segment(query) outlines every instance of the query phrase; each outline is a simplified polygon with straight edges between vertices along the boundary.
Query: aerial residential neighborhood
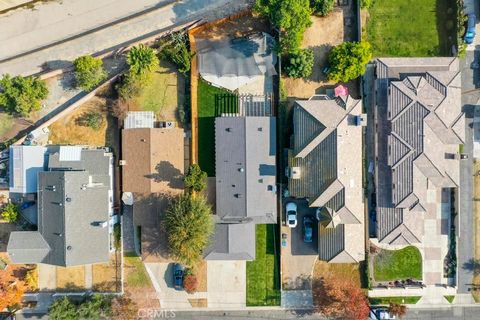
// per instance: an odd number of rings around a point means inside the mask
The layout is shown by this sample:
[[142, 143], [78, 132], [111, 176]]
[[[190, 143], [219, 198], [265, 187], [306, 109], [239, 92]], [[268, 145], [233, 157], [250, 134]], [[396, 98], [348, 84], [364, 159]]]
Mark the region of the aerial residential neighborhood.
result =
[[0, 319], [346, 319], [480, 319], [480, 37], [480, 0], [62, 0], [0, 0]]

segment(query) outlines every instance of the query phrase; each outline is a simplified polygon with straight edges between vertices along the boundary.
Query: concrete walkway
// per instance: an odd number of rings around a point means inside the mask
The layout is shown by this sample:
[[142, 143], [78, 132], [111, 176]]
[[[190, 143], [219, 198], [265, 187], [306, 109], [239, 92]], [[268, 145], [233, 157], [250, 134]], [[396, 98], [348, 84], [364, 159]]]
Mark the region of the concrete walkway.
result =
[[18, 7], [28, 3], [32, 1], [30, 0], [0, 0], [0, 11], [3, 11]]
[[[117, 23], [111, 23], [132, 11], [138, 11], [148, 5], [159, 1], [147, 0], [136, 1], [124, 0], [115, 1], [111, 0], [70, 0], [72, 7], [66, 7], [57, 3], [49, 3], [39, 7], [32, 16], [21, 11], [10, 16], [0, 18], [0, 42], [10, 44], [0, 48], [0, 74], [5, 73], [26, 75], [41, 72], [43, 67], [53, 65], [58, 66], [66, 66], [75, 58], [82, 55], [115, 50], [144, 37], [152, 36], [162, 31], [166, 31], [172, 27], [201, 19], [214, 20], [234, 13], [246, 8], [251, 0], [191, 0], [177, 1], [167, 6], [159, 7], [143, 15]], [[94, 27], [110, 21], [110, 26], [91, 31]], [[96, 22], [86, 25], [82, 21], [91, 19]], [[131, 10], [119, 11], [124, 5]]]

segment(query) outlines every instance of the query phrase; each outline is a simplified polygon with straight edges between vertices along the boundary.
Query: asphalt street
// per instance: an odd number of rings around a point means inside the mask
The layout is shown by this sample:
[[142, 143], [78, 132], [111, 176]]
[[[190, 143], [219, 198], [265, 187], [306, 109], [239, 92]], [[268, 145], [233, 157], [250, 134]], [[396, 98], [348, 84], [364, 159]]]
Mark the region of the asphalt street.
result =
[[[248, 0], [201, 0], [166, 1], [140, 0], [143, 7], [137, 5], [137, 1], [123, 0], [117, 1], [129, 3], [124, 10], [120, 10], [123, 6], [112, 0], [87, 1], [79, 0], [73, 0], [66, 2], [49, 2], [33, 11], [28, 10], [16, 11], [0, 17], [0, 43], [9, 42], [8, 46], [0, 46], [0, 74], [8, 73], [13, 74], [27, 75], [41, 72], [45, 67], [52, 68], [60, 68], [68, 66], [72, 60], [79, 56], [88, 54], [111, 51], [121, 48], [141, 39], [186, 23], [202, 20], [216, 20], [245, 9], [252, 2]], [[137, 6], [137, 12], [144, 10], [146, 14], [134, 15], [134, 6]], [[149, 10], [149, 6], [154, 3], [160, 6], [154, 6], [154, 10]], [[32, 29], [32, 25], [37, 26], [38, 30]], [[124, 19], [132, 14], [134, 18]], [[77, 5], [73, 8], [65, 5]]]

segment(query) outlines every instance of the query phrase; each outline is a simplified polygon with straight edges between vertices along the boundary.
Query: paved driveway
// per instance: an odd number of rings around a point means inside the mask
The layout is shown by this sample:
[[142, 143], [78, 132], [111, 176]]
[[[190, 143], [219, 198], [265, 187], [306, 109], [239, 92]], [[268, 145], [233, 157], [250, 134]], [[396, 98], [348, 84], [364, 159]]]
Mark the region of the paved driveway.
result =
[[[314, 222], [313, 238], [313, 242], [307, 244], [303, 240], [303, 217], [307, 215], [314, 217], [315, 210], [308, 207], [308, 203], [304, 200], [295, 200], [287, 199], [285, 203], [292, 201], [297, 202], [298, 225], [294, 228], [290, 228], [282, 225], [282, 233], [287, 234], [287, 247], [282, 247], [282, 286], [284, 290], [311, 290], [311, 275], [314, 263], [318, 256], [318, 226]], [[283, 224], [286, 217], [282, 217]]]

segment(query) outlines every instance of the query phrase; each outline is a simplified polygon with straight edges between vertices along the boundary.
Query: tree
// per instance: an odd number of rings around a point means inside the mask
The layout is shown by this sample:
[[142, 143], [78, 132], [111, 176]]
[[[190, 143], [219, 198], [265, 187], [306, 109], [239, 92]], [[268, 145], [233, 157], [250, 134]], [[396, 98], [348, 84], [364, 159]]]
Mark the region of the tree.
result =
[[339, 82], [347, 82], [360, 76], [365, 73], [366, 65], [372, 58], [372, 54], [371, 45], [367, 42], [363, 41], [361, 42], [345, 42], [333, 48], [328, 57], [330, 68], [328, 75], [329, 80], [333, 80]]
[[64, 298], [56, 300], [50, 305], [48, 315], [49, 315], [49, 319], [54, 320], [73, 320], [77, 319], [77, 310], [76, 305], [71, 302], [66, 296]]
[[128, 294], [123, 295], [125, 296], [118, 296], [113, 299], [111, 304], [112, 314], [112, 319], [121, 320], [125, 320], [136, 319], [138, 312], [138, 305], [132, 300]]
[[0, 80], [0, 107], [4, 107], [9, 113], [17, 113], [24, 117], [28, 116], [31, 111], [35, 111], [41, 109], [41, 101], [47, 98], [48, 94], [48, 90], [44, 82], [33, 76], [26, 77], [16, 76], [12, 78], [10, 75], [6, 74]]
[[259, 14], [269, 19], [270, 23], [281, 32], [280, 43], [280, 53], [287, 53], [296, 51], [300, 46], [303, 38], [303, 34], [308, 27], [312, 24], [310, 17], [312, 13], [310, 6], [309, 0], [256, 0], [254, 11]]
[[321, 16], [326, 16], [331, 12], [333, 11], [334, 5], [336, 1], [334, 0], [311, 0], [311, 6], [313, 10], [314, 13]]
[[294, 53], [288, 55], [285, 60], [284, 69], [285, 72], [288, 77], [297, 78], [305, 78], [311, 75], [314, 63], [314, 55], [313, 50], [309, 49], [301, 49]]
[[166, 212], [165, 222], [168, 235], [168, 242], [171, 251], [178, 261], [183, 263], [189, 266], [193, 266], [202, 256], [204, 248], [208, 245], [210, 236], [213, 231], [213, 223], [211, 215], [211, 208], [206, 202], [205, 198], [200, 196], [195, 197], [188, 194], [183, 194], [172, 201]]
[[159, 65], [159, 61], [154, 49], [141, 44], [141, 45], [134, 47], [128, 52], [127, 57], [127, 61], [129, 68], [129, 74], [136, 76], [140, 76], [152, 71]]
[[76, 86], [86, 91], [90, 91], [99, 84], [107, 78], [107, 73], [103, 66], [103, 62], [100, 58], [95, 58], [89, 55], [85, 55], [87, 56], [82, 56], [74, 60], [73, 65], [74, 63], [75, 70]]
[[17, 221], [19, 212], [19, 208], [16, 204], [12, 203], [8, 203], [2, 210], [1, 215], [3, 219], [10, 223], [13, 223]]
[[207, 173], [201, 170], [200, 166], [197, 164], [192, 164], [189, 168], [186, 175], [184, 180], [185, 184], [185, 188], [191, 191], [199, 192], [203, 191], [206, 187], [207, 177]]
[[22, 296], [25, 291], [25, 286], [24, 282], [14, 277], [10, 272], [4, 271], [0, 271], [0, 311], [8, 308], [11, 310], [18, 310], [20, 305]]
[[191, 60], [193, 55], [190, 51], [188, 44], [188, 36], [182, 32], [172, 34], [168, 37], [163, 40], [161, 44], [162, 46], [160, 53], [160, 55], [175, 64], [178, 68], [179, 72], [185, 74], [190, 71], [191, 65]]
[[327, 317], [344, 319], [348, 320], [367, 319], [369, 312], [368, 300], [360, 288], [356, 285], [350, 282], [342, 280], [342, 281], [332, 278], [326, 278], [314, 282], [313, 289], [314, 300], [316, 303], [318, 311]]
[[198, 287], [198, 280], [196, 276], [192, 274], [189, 274], [184, 277], [184, 279], [183, 284], [184, 288], [187, 293], [192, 294], [196, 292]]
[[390, 302], [389, 306], [388, 311], [391, 315], [398, 317], [401, 319], [405, 316], [407, 311], [407, 307], [404, 305], [399, 304]]

